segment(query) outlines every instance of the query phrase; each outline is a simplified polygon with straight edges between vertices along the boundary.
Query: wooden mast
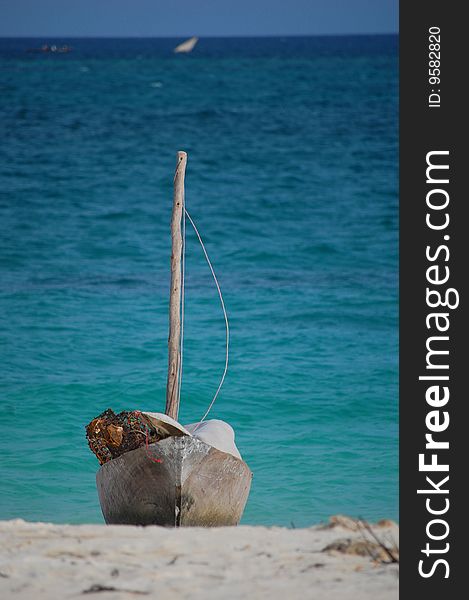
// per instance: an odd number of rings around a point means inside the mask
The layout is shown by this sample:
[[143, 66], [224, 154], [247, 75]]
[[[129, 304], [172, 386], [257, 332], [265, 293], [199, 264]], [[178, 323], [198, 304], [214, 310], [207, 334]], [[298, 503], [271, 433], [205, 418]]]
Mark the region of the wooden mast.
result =
[[178, 151], [177, 162], [174, 180], [174, 189], [171, 228], [172, 247], [171, 258], [171, 279], [169, 313], [168, 363], [168, 371], [165, 414], [177, 420], [179, 409], [179, 381], [180, 359], [181, 313], [181, 264], [182, 244], [181, 223], [184, 207], [184, 183], [187, 155], [184, 151]]

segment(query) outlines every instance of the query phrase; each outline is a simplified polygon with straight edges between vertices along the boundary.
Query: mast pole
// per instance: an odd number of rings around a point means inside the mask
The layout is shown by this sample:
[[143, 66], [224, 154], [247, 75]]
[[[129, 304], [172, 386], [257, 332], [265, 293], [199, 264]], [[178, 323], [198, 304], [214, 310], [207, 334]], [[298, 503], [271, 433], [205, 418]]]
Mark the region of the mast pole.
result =
[[170, 292], [169, 315], [168, 362], [168, 370], [165, 414], [177, 420], [179, 409], [179, 380], [181, 353], [180, 348], [181, 326], [181, 265], [182, 243], [181, 223], [184, 207], [184, 182], [187, 159], [187, 154], [180, 150], [177, 155], [177, 162], [174, 180], [173, 206], [171, 224], [172, 251], [171, 256], [171, 283]]

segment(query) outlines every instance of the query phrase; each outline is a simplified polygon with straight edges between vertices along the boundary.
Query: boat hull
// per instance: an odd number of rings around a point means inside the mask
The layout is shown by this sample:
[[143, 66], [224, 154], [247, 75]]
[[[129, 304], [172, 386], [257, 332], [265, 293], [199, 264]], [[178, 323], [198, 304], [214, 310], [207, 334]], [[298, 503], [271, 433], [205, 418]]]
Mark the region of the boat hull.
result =
[[170, 526], [218, 526], [237, 525], [241, 518], [250, 490], [252, 474], [246, 463], [231, 455], [220, 451], [194, 437], [179, 436], [167, 438], [159, 442], [126, 453], [102, 465], [96, 476], [99, 499], [105, 521], [109, 524], [155, 525]]

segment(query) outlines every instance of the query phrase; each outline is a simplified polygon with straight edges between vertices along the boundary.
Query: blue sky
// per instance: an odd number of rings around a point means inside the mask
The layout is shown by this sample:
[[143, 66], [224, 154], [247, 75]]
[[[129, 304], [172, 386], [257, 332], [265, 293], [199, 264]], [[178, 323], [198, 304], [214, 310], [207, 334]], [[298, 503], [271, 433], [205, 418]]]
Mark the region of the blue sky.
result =
[[349, 33], [393, 33], [398, 31], [398, 0], [0, 0], [0, 36], [45, 36], [172, 36], [275, 35], [342, 34]]

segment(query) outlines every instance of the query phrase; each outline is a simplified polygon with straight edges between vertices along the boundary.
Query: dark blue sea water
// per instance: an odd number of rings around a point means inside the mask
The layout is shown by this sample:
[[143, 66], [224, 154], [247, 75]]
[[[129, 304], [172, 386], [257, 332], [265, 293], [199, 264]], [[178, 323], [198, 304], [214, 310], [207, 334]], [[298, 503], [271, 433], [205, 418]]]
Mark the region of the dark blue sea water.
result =
[[[397, 290], [397, 143], [398, 89], [397, 36], [201, 39], [191, 56], [173, 55], [172, 48], [182, 40], [158, 39], [0, 40], [0, 358], [1, 364], [0, 517], [61, 522], [103, 522], [94, 483], [98, 462], [87, 446], [83, 427], [105, 408], [163, 411], [167, 368], [167, 333], [172, 180], [177, 149], [188, 151], [187, 204], [204, 237], [224, 294], [232, 328], [231, 367], [211, 416], [229, 421], [236, 430], [238, 445], [255, 476], [243, 523], [306, 526], [337, 512], [373, 519], [397, 516]], [[181, 422], [200, 419], [215, 390], [224, 365], [224, 323], [216, 292], [196, 237], [188, 230], [185, 353]], [[45, 43], [71, 44], [74, 50], [68, 55], [30, 54], [25, 50]]]

